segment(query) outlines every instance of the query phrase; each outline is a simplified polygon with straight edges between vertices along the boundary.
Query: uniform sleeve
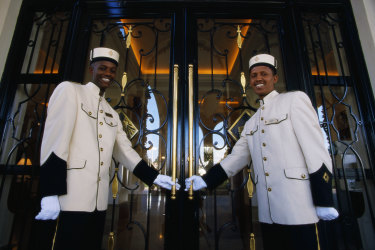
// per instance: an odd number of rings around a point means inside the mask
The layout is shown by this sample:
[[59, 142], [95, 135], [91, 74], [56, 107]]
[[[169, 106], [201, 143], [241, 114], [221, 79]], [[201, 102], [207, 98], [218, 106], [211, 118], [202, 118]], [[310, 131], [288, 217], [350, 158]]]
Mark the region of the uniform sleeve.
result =
[[61, 195], [66, 194], [67, 190], [66, 181], [67, 161], [69, 150], [71, 136], [75, 125], [77, 110], [77, 102], [75, 88], [72, 83], [67, 82], [63, 82], [57, 86], [49, 100], [47, 114], [43, 136], [41, 150], [40, 190], [42, 197], [53, 195]]
[[246, 166], [250, 163], [250, 153], [246, 136], [245, 131], [247, 129], [244, 129], [241, 134], [241, 136], [234, 146], [231, 153], [224, 159], [220, 163], [215, 165], [202, 177], [205, 181], [207, 185], [208, 189], [214, 189], [227, 179], [232, 176], [236, 174]]
[[305, 160], [310, 177], [310, 181], [313, 200], [316, 206], [333, 206], [332, 191], [332, 162], [325, 144], [325, 139], [322, 132], [317, 115], [308, 96], [302, 92], [296, 92], [296, 96], [293, 96], [293, 101], [291, 109], [291, 119], [296, 136], [304, 155]]
[[139, 155], [132, 147], [131, 143], [123, 129], [122, 123], [117, 114], [118, 123], [116, 139], [114, 147], [113, 156], [117, 160], [124, 166], [132, 172], [136, 176], [142, 181], [148, 185], [151, 186], [159, 173], [159, 172], [148, 165]]

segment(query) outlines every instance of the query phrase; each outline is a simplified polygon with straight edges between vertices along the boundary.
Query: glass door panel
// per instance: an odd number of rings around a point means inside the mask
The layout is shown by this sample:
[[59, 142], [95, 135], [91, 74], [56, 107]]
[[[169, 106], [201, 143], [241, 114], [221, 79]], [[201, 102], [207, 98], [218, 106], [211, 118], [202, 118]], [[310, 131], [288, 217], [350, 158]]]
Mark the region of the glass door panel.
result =
[[[197, 95], [197, 112], [198, 119], [196, 123], [197, 129], [196, 144], [196, 172], [200, 175], [205, 174], [209, 168], [218, 163], [228, 154], [238, 139], [245, 123], [255, 112], [259, 105], [257, 97], [249, 87], [248, 61], [252, 55], [260, 53], [269, 53], [274, 55], [278, 61], [279, 83], [275, 85], [279, 93], [286, 90], [279, 44], [278, 21], [270, 19], [196, 19], [198, 64], [196, 84], [198, 90]], [[256, 197], [250, 200], [246, 189], [249, 178], [247, 167], [240, 173], [224, 183], [211, 193], [206, 193], [201, 196], [200, 217], [200, 249], [249, 249], [250, 233], [255, 233], [255, 239], [261, 239], [257, 221], [257, 212]], [[256, 240], [258, 248], [262, 241]]]
[[[115, 19], [94, 21], [89, 49], [100, 46], [113, 48], [121, 54], [115, 83], [106, 92], [106, 99], [119, 114], [124, 129], [134, 148], [142, 158], [162, 174], [170, 175], [168, 168], [170, 158], [168, 141], [171, 137], [168, 132], [170, 124], [168, 120], [170, 91], [170, 66], [171, 34], [171, 19]], [[108, 243], [108, 238], [112, 237], [111, 232], [115, 232], [115, 249], [163, 249], [164, 239], [164, 221], [165, 191], [156, 186], [148, 187], [125, 168], [113, 159], [111, 178], [114, 191], [110, 192], [109, 202], [110, 206], [107, 213], [107, 222], [103, 249]], [[91, 81], [88, 69], [85, 74], [85, 82]]]
[[[245, 123], [255, 112], [259, 104], [249, 85], [248, 62], [250, 57], [259, 53], [269, 53], [275, 56], [278, 62], [279, 83], [275, 86], [280, 93], [287, 89], [285, 72], [292, 72], [291, 67], [300, 70], [295, 78], [288, 73], [288, 89], [302, 88], [315, 99], [322, 130], [327, 134], [327, 145], [334, 161], [334, 197], [341, 216], [331, 231], [329, 223], [325, 224], [335, 249], [374, 249], [375, 202], [373, 169], [366, 131], [362, 113], [365, 107], [357, 101], [361, 93], [358, 87], [359, 74], [353, 65], [358, 63], [359, 58], [352, 58], [353, 50], [345, 35], [348, 20], [341, 19], [343, 13], [311, 13], [298, 9], [304, 5], [277, 4], [269, 10], [266, 3], [242, 3], [246, 9], [251, 6], [259, 18], [214, 19], [215, 13], [221, 17], [238, 16], [244, 17], [246, 12], [232, 8], [226, 14], [226, 3], [205, 4], [189, 3], [180, 4], [140, 3], [119, 4], [108, 1], [85, 1], [84, 5], [76, 4], [72, 13], [31, 11], [29, 33], [25, 41], [16, 41], [18, 49], [25, 48], [19, 71], [11, 73], [16, 75], [6, 79], [6, 95], [13, 96], [3, 104], [11, 108], [5, 122], [2, 141], [1, 168], [3, 174], [0, 187], [1, 210], [4, 211], [1, 222], [3, 234], [0, 238], [1, 248], [30, 249], [34, 245], [51, 243], [55, 227], [51, 221], [51, 239], [38, 240], [40, 229], [33, 219], [39, 208], [38, 185], [39, 155], [42, 132], [49, 97], [62, 78], [81, 79], [81, 64], [85, 69], [83, 84], [91, 80], [88, 59], [81, 58], [96, 46], [111, 47], [120, 52], [120, 61], [115, 83], [106, 92], [106, 99], [119, 114], [125, 131], [139, 155], [162, 174], [171, 175], [172, 163], [177, 163], [176, 174], [181, 184], [189, 173], [187, 165], [193, 161], [194, 174], [202, 175], [227, 155], [238, 139]], [[263, 249], [259, 227], [256, 194], [249, 198], [249, 166], [213, 191], [195, 192], [193, 202], [184, 191], [178, 192], [174, 201], [169, 192], [154, 186], [147, 187], [114, 159], [110, 175], [111, 179], [103, 249], [155, 250], [206, 249], [249, 249], [251, 237], [255, 239], [257, 249]], [[172, 105], [174, 84], [178, 84], [177, 107]], [[172, 143], [172, 130], [178, 128], [177, 143]], [[192, 129], [188, 128], [189, 115], [193, 110], [194, 116]], [[300, 80], [306, 76], [311, 82], [298, 84], [292, 80]], [[172, 161], [172, 147], [177, 147], [177, 160]], [[172, 121], [172, 112], [178, 110], [178, 122]], [[134, 18], [121, 18], [119, 13], [130, 13]], [[187, 134], [194, 129], [193, 142], [189, 142]], [[193, 85], [193, 99], [188, 99], [189, 87]], [[281, 22], [292, 20], [292, 25], [281, 27]], [[295, 41], [295, 53], [287, 41]], [[307, 61], [296, 62], [296, 55]], [[174, 64], [178, 64], [178, 71], [175, 77]], [[283, 59], [287, 60], [289, 65], [283, 65]], [[294, 13], [292, 18], [285, 17], [290, 13]], [[88, 51], [76, 51], [82, 47]], [[190, 63], [193, 70], [190, 79], [190, 68]]]
[[327, 141], [327, 147], [330, 151], [334, 164], [334, 171], [335, 177], [334, 190], [336, 205], [340, 210], [341, 215], [346, 221], [340, 225], [345, 241], [345, 245], [357, 249], [375, 249], [374, 231], [375, 219], [374, 179], [369, 159], [368, 150], [366, 143], [366, 136], [363, 129], [363, 122], [358, 107], [355, 90], [356, 81], [352, 75], [346, 52], [346, 44], [342, 34], [343, 18], [337, 13], [321, 13], [303, 12], [302, 16], [307, 50], [307, 55], [309, 59], [311, 74], [311, 83], [314, 87], [319, 118], [322, 129], [326, 135]]

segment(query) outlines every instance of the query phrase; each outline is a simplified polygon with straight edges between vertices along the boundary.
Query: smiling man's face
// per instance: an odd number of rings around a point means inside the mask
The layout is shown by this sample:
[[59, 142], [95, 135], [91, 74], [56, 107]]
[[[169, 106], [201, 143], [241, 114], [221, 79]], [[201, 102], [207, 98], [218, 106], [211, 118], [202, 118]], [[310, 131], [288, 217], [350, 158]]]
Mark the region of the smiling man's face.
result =
[[90, 71], [92, 75], [92, 79], [93, 83], [99, 87], [102, 93], [103, 92], [110, 86], [116, 75], [117, 67], [114, 63], [107, 61], [99, 61], [92, 63], [90, 66]]
[[274, 85], [277, 81], [278, 79], [278, 75], [275, 75], [270, 67], [261, 65], [263, 66], [256, 66], [250, 70], [250, 85], [254, 91], [259, 97], [261, 99], [267, 95], [274, 90]]

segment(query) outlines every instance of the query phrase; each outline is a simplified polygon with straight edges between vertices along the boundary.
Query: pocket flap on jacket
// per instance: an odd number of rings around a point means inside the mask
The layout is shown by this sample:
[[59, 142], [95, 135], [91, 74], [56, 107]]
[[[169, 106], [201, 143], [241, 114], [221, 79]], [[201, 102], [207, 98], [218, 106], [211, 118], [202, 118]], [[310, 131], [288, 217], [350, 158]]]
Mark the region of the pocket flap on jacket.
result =
[[293, 179], [308, 180], [309, 178], [309, 174], [306, 168], [287, 168], [289, 169], [284, 169], [285, 176], [288, 178]]
[[282, 115], [278, 118], [273, 118], [265, 120], [265, 124], [268, 125], [273, 124], [277, 124], [287, 119], [288, 118], [288, 114], [284, 114]]
[[256, 127], [252, 129], [248, 129], [246, 132], [246, 135], [252, 135], [250, 136], [254, 135], [254, 134], [258, 129], [258, 124]]
[[96, 113], [91, 110], [86, 106], [82, 103], [81, 104], [81, 109], [90, 117], [96, 119], [97, 117], [96, 118]]
[[76, 159], [68, 159], [67, 168], [67, 170], [69, 170], [84, 169], [86, 166], [87, 160], [82, 159], [78, 158], [74, 158]]
[[112, 118], [110, 118], [104, 117], [104, 120], [106, 124], [112, 127], [116, 127], [118, 125], [116, 121]]

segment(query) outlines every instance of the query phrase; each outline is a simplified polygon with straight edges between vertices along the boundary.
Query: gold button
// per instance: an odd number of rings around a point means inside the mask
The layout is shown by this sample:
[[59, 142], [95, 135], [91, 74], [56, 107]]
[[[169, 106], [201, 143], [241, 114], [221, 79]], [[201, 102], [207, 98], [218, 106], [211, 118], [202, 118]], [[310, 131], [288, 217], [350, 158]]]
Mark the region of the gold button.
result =
[[264, 106], [260, 109], [264, 110]]
[[98, 182], [102, 181], [101, 180], [100, 176], [99, 178], [98, 176]]
[[93, 113], [91, 112], [87, 113], [90, 115]]
[[265, 157], [263, 157], [263, 160], [266, 161], [268, 159]]
[[110, 124], [111, 125], [113, 125], [112, 121]]
[[307, 175], [303, 174], [300, 176], [304, 179], [307, 177], [305, 176]]
[[266, 171], [265, 176], [269, 176], [269, 173], [267, 172]]
[[103, 135], [99, 134], [99, 138], [102, 138], [102, 136]]
[[100, 165], [103, 165], [105, 163], [101, 162]]
[[266, 144], [265, 143], [262, 144], [265, 148]]
[[100, 148], [100, 151], [103, 151], [103, 148]]
[[98, 124], [103, 125], [103, 122], [101, 122]]
[[103, 113], [103, 110], [100, 110], [100, 113]]
[[270, 192], [273, 190], [270, 188], [267, 189], [269, 193]]
[[261, 118], [262, 122], [264, 119], [262, 116]]
[[261, 131], [263, 134], [265, 132], [263, 128]]

